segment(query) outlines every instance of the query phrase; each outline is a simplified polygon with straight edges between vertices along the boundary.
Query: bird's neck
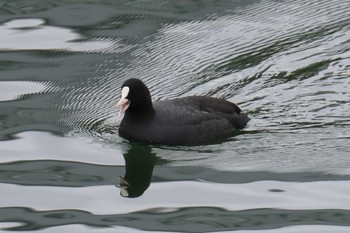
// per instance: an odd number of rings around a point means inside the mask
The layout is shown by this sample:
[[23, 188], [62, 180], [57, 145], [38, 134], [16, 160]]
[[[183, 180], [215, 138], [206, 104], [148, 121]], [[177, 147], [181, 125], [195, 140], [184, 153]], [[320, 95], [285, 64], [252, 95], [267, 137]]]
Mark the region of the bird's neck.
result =
[[134, 106], [128, 109], [125, 114], [128, 118], [133, 119], [140, 121], [143, 121], [152, 119], [155, 113], [153, 106], [152, 101], [148, 101], [146, 102], [142, 102], [144, 103], [137, 106]]

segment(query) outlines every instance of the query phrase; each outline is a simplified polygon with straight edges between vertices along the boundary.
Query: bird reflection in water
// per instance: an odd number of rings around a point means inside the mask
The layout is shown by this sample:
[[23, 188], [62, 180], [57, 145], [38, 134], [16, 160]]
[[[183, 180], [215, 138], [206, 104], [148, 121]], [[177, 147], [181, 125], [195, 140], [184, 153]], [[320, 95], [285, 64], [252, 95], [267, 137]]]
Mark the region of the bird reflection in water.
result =
[[131, 143], [128, 151], [124, 154], [125, 164], [125, 169], [126, 171], [124, 177], [119, 176], [119, 185], [117, 185], [120, 189], [120, 195], [124, 197], [133, 198], [141, 196], [144, 192], [150, 185], [151, 180], [153, 171], [156, 161], [156, 154], [151, 152], [151, 148], [149, 146], [135, 143]]

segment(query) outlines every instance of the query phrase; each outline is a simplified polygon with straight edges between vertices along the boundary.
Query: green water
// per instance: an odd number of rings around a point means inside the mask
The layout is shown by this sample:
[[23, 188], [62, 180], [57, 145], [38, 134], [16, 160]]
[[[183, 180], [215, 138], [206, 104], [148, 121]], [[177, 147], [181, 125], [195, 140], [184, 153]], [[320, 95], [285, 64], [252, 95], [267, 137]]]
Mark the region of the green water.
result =
[[[345, 0], [323, 1], [146, 1], [0, 1], [0, 231], [57, 232], [216, 232], [266, 233], [349, 232], [350, 202], [350, 146], [349, 142], [350, 98], [350, 2]], [[140, 78], [149, 86], [154, 101], [192, 95], [204, 95], [223, 98], [238, 104], [252, 119], [242, 132], [219, 144], [191, 147], [170, 147], [133, 144], [119, 137], [117, 131], [120, 120], [116, 104], [120, 94], [120, 86], [127, 78]], [[119, 177], [127, 177], [130, 183], [129, 199], [120, 194]]]

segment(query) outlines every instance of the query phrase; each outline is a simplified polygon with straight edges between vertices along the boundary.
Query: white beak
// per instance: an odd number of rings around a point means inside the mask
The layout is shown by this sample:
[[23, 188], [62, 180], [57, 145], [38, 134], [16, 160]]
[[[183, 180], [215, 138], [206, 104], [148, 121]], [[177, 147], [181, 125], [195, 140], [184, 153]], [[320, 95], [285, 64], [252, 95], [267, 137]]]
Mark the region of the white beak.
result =
[[130, 104], [130, 101], [127, 99], [123, 99], [121, 98], [118, 103], [117, 105], [120, 109], [119, 108], [119, 112], [118, 116], [120, 116], [125, 113], [125, 112], [128, 108]]
[[118, 107], [120, 108], [119, 113], [118, 115], [120, 116], [125, 113], [125, 112], [128, 108], [130, 104], [130, 102], [126, 97], [128, 96], [129, 92], [129, 87], [126, 86], [122, 88], [122, 91], [121, 98], [117, 104]]

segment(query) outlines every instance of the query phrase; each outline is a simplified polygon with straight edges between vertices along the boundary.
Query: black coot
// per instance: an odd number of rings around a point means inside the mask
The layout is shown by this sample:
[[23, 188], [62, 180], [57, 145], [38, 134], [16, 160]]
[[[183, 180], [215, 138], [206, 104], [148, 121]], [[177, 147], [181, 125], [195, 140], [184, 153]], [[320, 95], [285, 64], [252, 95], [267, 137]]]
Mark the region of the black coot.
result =
[[225, 100], [203, 96], [192, 96], [168, 100], [152, 102], [149, 90], [141, 80], [132, 78], [124, 82], [121, 89], [121, 98], [117, 105], [120, 107], [120, 115], [125, 113], [119, 128], [119, 135], [131, 141], [135, 141], [153, 144], [176, 145], [192, 145], [211, 144], [230, 136], [239, 129], [244, 128], [250, 119], [246, 114], [242, 113], [238, 106]]

